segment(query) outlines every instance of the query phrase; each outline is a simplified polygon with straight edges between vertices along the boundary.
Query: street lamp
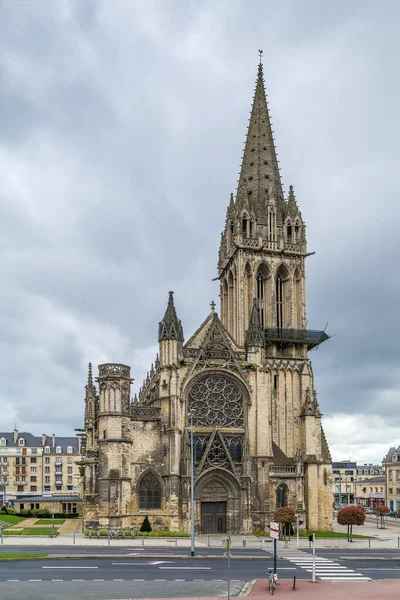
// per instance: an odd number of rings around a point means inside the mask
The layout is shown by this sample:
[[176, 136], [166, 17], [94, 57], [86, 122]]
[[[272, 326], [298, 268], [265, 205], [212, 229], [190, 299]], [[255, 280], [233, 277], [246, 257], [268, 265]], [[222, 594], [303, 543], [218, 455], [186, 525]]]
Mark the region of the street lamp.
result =
[[5, 506], [6, 504], [6, 486], [8, 482], [6, 474], [2, 476], [3, 490], [3, 502]]
[[193, 431], [193, 412], [189, 413], [191, 432], [191, 439], [190, 443], [191, 451], [191, 556], [193, 557], [195, 554], [195, 544], [194, 511], [194, 454]]

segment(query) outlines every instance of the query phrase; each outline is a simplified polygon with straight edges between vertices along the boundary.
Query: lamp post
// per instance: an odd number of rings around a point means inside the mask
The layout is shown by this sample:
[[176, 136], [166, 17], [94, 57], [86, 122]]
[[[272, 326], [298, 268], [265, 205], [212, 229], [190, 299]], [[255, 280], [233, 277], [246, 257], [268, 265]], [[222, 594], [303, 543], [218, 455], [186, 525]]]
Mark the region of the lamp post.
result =
[[6, 504], [6, 486], [8, 482], [6, 474], [5, 476], [4, 474], [2, 478], [3, 488], [3, 502], [5, 506]]
[[188, 416], [190, 417], [191, 437], [190, 435], [191, 442], [190, 440], [191, 454], [191, 556], [193, 557], [195, 554], [195, 544], [194, 511], [194, 454], [193, 431], [193, 413], [191, 412]]

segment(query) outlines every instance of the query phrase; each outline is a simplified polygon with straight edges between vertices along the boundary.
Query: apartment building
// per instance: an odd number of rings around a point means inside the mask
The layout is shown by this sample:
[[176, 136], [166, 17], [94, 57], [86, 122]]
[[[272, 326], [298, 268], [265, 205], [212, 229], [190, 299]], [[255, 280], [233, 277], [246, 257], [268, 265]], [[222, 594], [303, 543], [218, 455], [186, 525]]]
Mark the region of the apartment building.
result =
[[332, 462], [333, 484], [332, 482], [333, 490], [333, 504], [337, 505], [341, 504], [343, 506], [355, 504], [355, 483], [357, 479], [357, 466], [355, 462]]
[[375, 508], [376, 506], [385, 505], [386, 491], [386, 479], [384, 474], [368, 477], [358, 476], [355, 485], [355, 504], [364, 508]]
[[10, 502], [26, 497], [39, 496], [44, 494], [63, 493], [74, 494], [79, 492], [79, 470], [76, 463], [80, 458], [79, 437], [57, 437], [54, 433], [51, 437], [46, 435], [36, 436], [28, 432], [20, 432], [15, 428], [13, 432], [0, 432], [0, 499]]
[[378, 477], [384, 475], [384, 470], [382, 465], [374, 465], [370, 463], [370, 464], [357, 465], [357, 479], [358, 481], [362, 479], [366, 480], [367, 479]]
[[396, 449], [395, 447], [391, 447], [382, 461], [382, 465], [386, 476], [387, 496], [387, 506], [393, 511], [398, 511], [400, 508], [400, 446]]

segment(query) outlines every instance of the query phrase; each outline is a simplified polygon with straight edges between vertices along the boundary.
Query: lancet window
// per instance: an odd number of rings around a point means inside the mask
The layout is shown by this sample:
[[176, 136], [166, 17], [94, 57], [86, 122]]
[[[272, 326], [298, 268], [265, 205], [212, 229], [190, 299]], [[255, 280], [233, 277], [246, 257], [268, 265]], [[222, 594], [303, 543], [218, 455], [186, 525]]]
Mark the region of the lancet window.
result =
[[139, 483], [139, 509], [157, 509], [161, 508], [161, 485], [159, 480], [157, 476], [152, 472], [146, 472], [142, 477]]

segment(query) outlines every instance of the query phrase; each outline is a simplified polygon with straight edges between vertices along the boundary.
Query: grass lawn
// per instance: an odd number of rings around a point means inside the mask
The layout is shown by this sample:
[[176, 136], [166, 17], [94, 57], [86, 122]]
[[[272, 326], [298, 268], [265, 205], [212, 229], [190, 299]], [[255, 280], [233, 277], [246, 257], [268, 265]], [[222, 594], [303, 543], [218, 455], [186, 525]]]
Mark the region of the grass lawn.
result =
[[[50, 519], [39, 519], [34, 523], [35, 527], [37, 525], [50, 525], [52, 524], [52, 520]], [[64, 523], [66, 521], [63, 519], [54, 519], [54, 524], [56, 525], [60, 525]]]
[[29, 559], [40, 558], [44, 558], [48, 555], [46, 554], [33, 554], [27, 553], [29, 554], [0, 554], [0, 560], [15, 559]]
[[[47, 527], [41, 528], [38, 527], [34, 528], [25, 528], [19, 531], [15, 530], [6, 529], [2, 532], [6, 536], [12, 535], [29, 536], [50, 536], [52, 531], [52, 527]], [[54, 535], [58, 535], [58, 529], [54, 527]]]
[[[315, 533], [316, 539], [327, 538], [347, 538], [347, 532], [321, 531], [313, 531], [305, 532], [301, 531], [299, 536], [302, 538], [307, 537], [313, 533]], [[367, 536], [355, 534], [353, 533], [352, 537], [355, 539], [367, 539], [374, 536]]]
[[24, 521], [24, 517], [21, 517], [13, 515], [9, 515], [0, 513], [0, 520], [8, 523], [11, 525], [17, 524], [23, 521]]

